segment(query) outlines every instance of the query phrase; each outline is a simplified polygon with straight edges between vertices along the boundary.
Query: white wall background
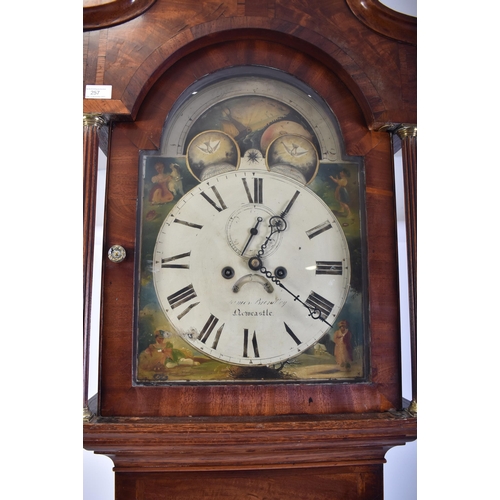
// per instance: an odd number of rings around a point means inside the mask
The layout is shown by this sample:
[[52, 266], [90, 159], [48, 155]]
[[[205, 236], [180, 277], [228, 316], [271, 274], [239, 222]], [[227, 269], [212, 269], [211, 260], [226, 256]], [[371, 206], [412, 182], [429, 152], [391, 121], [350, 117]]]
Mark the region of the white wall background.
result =
[[[417, 441], [401, 446], [392, 448], [386, 455], [387, 462], [384, 467], [385, 500], [417, 500], [416, 458], [417, 450]], [[113, 464], [109, 458], [84, 450], [83, 462], [84, 500], [114, 500], [114, 479], [112, 470]], [[398, 197], [398, 241], [401, 258], [400, 267], [401, 276], [402, 324], [403, 389], [403, 397], [412, 400], [411, 387], [410, 356], [407, 290], [406, 245], [404, 226], [404, 207], [402, 197]], [[100, 159], [98, 183], [98, 208], [96, 225], [94, 272], [94, 284], [97, 289], [100, 285], [102, 241], [103, 193], [105, 182], [105, 157], [100, 151]], [[93, 304], [89, 392], [90, 396], [97, 392], [98, 317], [99, 292], [94, 292]], [[382, 3], [395, 10], [416, 17], [416, 0], [383, 0]], [[397, 190], [402, 194], [402, 169], [401, 154], [396, 154]]]

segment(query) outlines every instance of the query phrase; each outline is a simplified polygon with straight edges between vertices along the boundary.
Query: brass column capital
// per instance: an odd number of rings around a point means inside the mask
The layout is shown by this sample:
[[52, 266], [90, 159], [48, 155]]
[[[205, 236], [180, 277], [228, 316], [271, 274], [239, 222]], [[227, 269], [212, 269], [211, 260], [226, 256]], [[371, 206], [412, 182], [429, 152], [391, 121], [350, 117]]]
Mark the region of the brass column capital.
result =
[[106, 124], [106, 121], [103, 115], [96, 113], [84, 113], [83, 116], [83, 124], [84, 126], [101, 128], [100, 127]]
[[401, 139], [412, 138], [417, 137], [417, 125], [415, 124], [401, 124], [395, 131], [395, 132], [398, 136]]

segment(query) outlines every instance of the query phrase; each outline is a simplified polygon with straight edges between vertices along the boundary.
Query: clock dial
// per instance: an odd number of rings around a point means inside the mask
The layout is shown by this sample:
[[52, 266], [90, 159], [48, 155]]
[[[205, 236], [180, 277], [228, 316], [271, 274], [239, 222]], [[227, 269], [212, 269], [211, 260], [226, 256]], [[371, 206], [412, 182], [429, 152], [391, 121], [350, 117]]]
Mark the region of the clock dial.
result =
[[[304, 185], [280, 174], [258, 170], [241, 170], [218, 175], [202, 182], [181, 198], [165, 219], [158, 234], [153, 256], [153, 275], [155, 291], [163, 312], [177, 332], [194, 348], [212, 358], [235, 365], [273, 365], [295, 357], [317, 343], [334, 322], [346, 299], [349, 290], [350, 268], [348, 247], [340, 224], [324, 202]], [[283, 221], [277, 232], [273, 225], [277, 221]]]

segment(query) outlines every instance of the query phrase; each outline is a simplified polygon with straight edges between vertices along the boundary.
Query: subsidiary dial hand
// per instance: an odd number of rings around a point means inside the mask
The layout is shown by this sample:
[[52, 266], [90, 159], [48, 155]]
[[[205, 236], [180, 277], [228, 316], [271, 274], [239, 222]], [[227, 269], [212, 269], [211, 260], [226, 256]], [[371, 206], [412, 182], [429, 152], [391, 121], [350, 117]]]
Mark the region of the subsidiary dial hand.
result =
[[262, 217], [258, 217], [256, 225], [252, 228], [250, 230], [250, 235], [240, 255], [244, 255], [245, 252], [248, 247], [254, 236], [258, 234], [258, 227], [260, 223], [261, 223], [263, 219]]

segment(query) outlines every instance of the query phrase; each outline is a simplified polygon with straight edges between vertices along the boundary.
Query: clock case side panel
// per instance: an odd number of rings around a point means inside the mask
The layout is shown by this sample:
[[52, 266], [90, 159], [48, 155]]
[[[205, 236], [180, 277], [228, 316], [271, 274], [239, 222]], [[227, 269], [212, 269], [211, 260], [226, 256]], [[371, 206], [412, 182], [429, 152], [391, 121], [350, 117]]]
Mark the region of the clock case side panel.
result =
[[[399, 367], [399, 321], [396, 248], [393, 232], [395, 225], [389, 134], [368, 130], [356, 100], [337, 76], [316, 60], [307, 57], [307, 65], [296, 65], [304, 56], [280, 44], [261, 41], [257, 43], [240, 41], [198, 51], [182, 59], [160, 77], [146, 97], [134, 123], [115, 122], [110, 147], [105, 245], [121, 244], [127, 249], [127, 258], [119, 265], [104, 261], [101, 358], [100, 403], [99, 413], [103, 416], [220, 416], [316, 414], [384, 411], [402, 406]], [[240, 386], [135, 387], [132, 381], [134, 351], [134, 263], [136, 247], [136, 217], [139, 155], [142, 150], [158, 149], [165, 117], [185, 88], [214, 69], [254, 63], [260, 53], [265, 53], [266, 63], [270, 66], [297, 76], [323, 97], [339, 120], [348, 155], [365, 157], [366, 172], [369, 287], [371, 339], [371, 373], [369, 382], [360, 384], [303, 384], [259, 386], [248, 385]]]

